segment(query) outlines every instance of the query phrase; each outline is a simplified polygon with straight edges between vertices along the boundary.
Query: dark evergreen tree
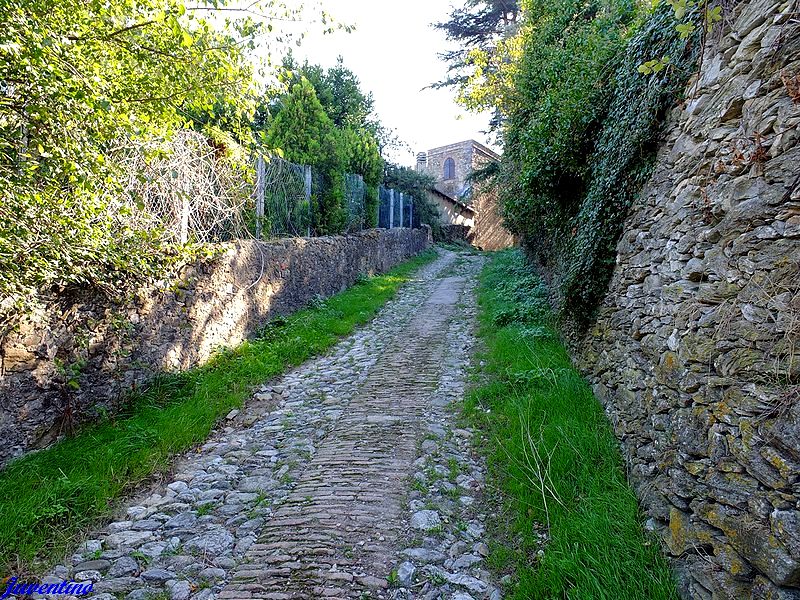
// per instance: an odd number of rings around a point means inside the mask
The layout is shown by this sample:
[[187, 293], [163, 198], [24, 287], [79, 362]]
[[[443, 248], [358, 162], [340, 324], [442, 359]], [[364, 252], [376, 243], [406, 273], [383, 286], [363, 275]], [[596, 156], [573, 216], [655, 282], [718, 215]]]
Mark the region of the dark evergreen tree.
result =
[[497, 40], [517, 23], [520, 13], [519, 0], [466, 0], [463, 7], [453, 9], [449, 20], [434, 24], [435, 28], [444, 32], [448, 40], [458, 43], [458, 49], [445, 52], [440, 55], [449, 65], [447, 78], [433, 85], [437, 88], [464, 84], [468, 75], [463, 72], [468, 54], [476, 48], [491, 52]]

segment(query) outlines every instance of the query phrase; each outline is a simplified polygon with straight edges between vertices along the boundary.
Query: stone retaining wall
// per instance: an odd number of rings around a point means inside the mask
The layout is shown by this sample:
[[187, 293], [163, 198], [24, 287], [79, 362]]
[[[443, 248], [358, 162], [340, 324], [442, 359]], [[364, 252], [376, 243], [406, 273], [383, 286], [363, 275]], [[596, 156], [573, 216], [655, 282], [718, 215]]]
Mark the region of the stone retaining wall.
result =
[[[147, 384], [157, 372], [184, 370], [205, 362], [219, 346], [235, 346], [275, 315], [291, 313], [318, 296], [327, 297], [351, 286], [359, 276], [385, 272], [398, 263], [426, 249], [431, 243], [429, 227], [421, 229], [372, 230], [350, 235], [260, 243], [253, 241], [226, 244], [221, 258], [187, 267], [178, 279], [165, 289], [143, 289], [136, 300], [124, 306], [93, 300], [65, 305], [63, 299], [39, 305], [0, 346], [0, 428], [3, 432], [3, 443], [0, 447], [0, 465], [29, 450], [46, 446], [56, 440], [65, 428], [65, 405], [69, 399], [76, 424], [116, 410], [127, 392]], [[80, 389], [72, 390], [56, 367], [59, 361], [69, 365], [82, 360], [86, 362], [73, 379]]]
[[796, 3], [768, 0], [740, 2], [732, 16], [732, 27], [720, 42], [708, 43], [697, 89], [690, 85], [687, 104], [675, 111], [653, 175], [626, 222], [612, 282], [596, 323], [578, 353], [578, 362], [603, 403], [623, 446], [632, 480], [649, 518], [648, 525], [662, 536], [676, 566], [684, 596], [705, 599], [741, 598], [800, 599], [800, 302], [800, 29], [789, 17]]
[[462, 242], [466, 244], [468, 242], [472, 228], [465, 225], [442, 225], [440, 228], [440, 233], [437, 237], [437, 241], [445, 243], [453, 243]]

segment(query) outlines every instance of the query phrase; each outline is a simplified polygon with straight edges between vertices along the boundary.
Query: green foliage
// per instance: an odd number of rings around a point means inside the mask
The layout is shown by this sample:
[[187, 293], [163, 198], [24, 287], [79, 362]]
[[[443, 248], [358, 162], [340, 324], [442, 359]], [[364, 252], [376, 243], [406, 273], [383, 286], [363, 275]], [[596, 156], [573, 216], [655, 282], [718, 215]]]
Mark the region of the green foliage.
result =
[[345, 142], [341, 133], [329, 118], [316, 95], [315, 89], [307, 79], [302, 79], [291, 87], [269, 129], [266, 140], [270, 147], [280, 149], [287, 160], [316, 167], [321, 174], [321, 192], [313, 200], [313, 226], [316, 234], [329, 234], [342, 232], [346, 219], [344, 201], [344, 176], [346, 164]]
[[56, 358], [54, 362], [57, 372], [61, 378], [65, 387], [74, 390], [80, 389], [80, 376], [87, 363], [86, 359], [81, 359], [74, 362], [68, 363]]
[[158, 274], [167, 268], [179, 255], [162, 252], [157, 232], [141, 232], [125, 225], [122, 210], [123, 223], [115, 222], [108, 211], [105, 199], [96, 197], [89, 191], [68, 190], [59, 195], [52, 189], [35, 192], [22, 189], [27, 184], [9, 184], [12, 188], [0, 201], [0, 277], [0, 330], [14, 322], [14, 315], [25, 307], [26, 300], [36, 291], [90, 286], [116, 298], [132, 289], [138, 280]]
[[[572, 224], [576, 232], [570, 243], [567, 256], [568, 269], [562, 285], [564, 311], [573, 317], [579, 326], [586, 326], [607, 287], [615, 261], [616, 248], [628, 210], [652, 171], [659, 134], [668, 110], [672, 107], [695, 68], [696, 46], [689, 46], [674, 27], [674, 22], [668, 10], [660, 8], [641, 25], [628, 44], [624, 57], [615, 74], [615, 92], [590, 159], [592, 167], [590, 181], [579, 211]], [[654, 53], [672, 57], [667, 68], [648, 76], [639, 73], [636, 67]], [[696, 34], [689, 41], [696, 41]]]
[[402, 146], [394, 131], [382, 125], [374, 110], [374, 101], [371, 93], [366, 93], [362, 90], [360, 81], [352, 71], [344, 66], [342, 57], [338, 57], [337, 64], [326, 71], [320, 65], [310, 65], [307, 60], [302, 66], [298, 65], [291, 54], [284, 58], [283, 66], [288, 74], [290, 81], [296, 81], [303, 77], [307, 78], [315, 88], [317, 95], [330, 118], [340, 130], [351, 129], [365, 133], [377, 143], [381, 155], [387, 148], [398, 148]]
[[489, 461], [488, 489], [500, 490], [493, 500], [497, 509], [493, 520], [489, 562], [495, 570], [511, 575], [515, 585], [503, 596], [513, 600], [548, 598], [591, 600], [677, 600], [677, 595], [670, 570], [656, 540], [644, 533], [634, 493], [628, 485], [617, 441], [598, 401], [571, 362], [554, 329], [547, 307], [546, 289], [525, 265], [525, 258], [516, 250], [495, 254], [481, 276], [479, 332], [485, 344], [481, 384], [468, 395], [466, 411], [471, 421], [482, 430], [487, 442], [481, 446]]
[[377, 186], [367, 186], [365, 192], [365, 211], [366, 219], [365, 226], [371, 228], [376, 228], [378, 224], [379, 196], [379, 191]]
[[550, 312], [550, 306], [547, 299], [547, 290], [540, 278], [534, 274], [522, 260], [508, 260], [502, 264], [502, 273], [506, 276], [495, 282], [494, 292], [507, 300], [503, 304], [499, 303], [492, 307], [492, 312], [488, 317], [495, 326], [502, 327], [511, 323], [546, 322]]
[[373, 114], [373, 101], [371, 95], [361, 92], [359, 81], [352, 72], [344, 66], [340, 57], [336, 66], [326, 71], [307, 62], [299, 67], [290, 54], [286, 58], [283, 65], [290, 84], [289, 92], [259, 109], [254, 126], [261, 127], [269, 123], [266, 141], [268, 146], [281, 149], [288, 160], [317, 167], [322, 173], [321, 187], [325, 190], [320, 197], [315, 198], [314, 215], [314, 228], [317, 233], [340, 233], [347, 222], [344, 204], [344, 173], [361, 174], [368, 189], [367, 203], [375, 202], [366, 208], [371, 220], [377, 209], [377, 187], [381, 180], [383, 167], [378, 138], [380, 126]]
[[525, 6], [528, 32], [516, 86], [518, 96], [506, 130], [506, 159], [508, 170], [513, 169], [513, 188], [523, 194], [506, 194], [507, 220], [516, 231], [528, 233], [528, 226], [557, 225], [569, 220], [577, 211], [589, 169], [587, 157], [591, 152], [595, 134], [604, 115], [613, 92], [611, 77], [624, 47], [625, 26], [632, 17], [633, 3], [627, 0], [613, 0], [606, 10], [601, 11], [602, 0], [557, 0], [549, 3], [529, 0]]
[[[563, 274], [560, 295], [561, 316], [585, 327], [607, 283], [616, 245], [627, 210], [648, 173], [661, 121], [691, 72], [694, 58], [692, 48], [676, 29], [668, 6], [658, 7], [654, 13], [638, 15], [633, 0], [559, 0], [555, 2], [526, 1], [525, 47], [516, 82], [517, 95], [504, 132], [506, 143], [500, 178], [504, 215], [511, 230], [522, 235], [525, 243], [540, 263]], [[649, 60], [655, 55], [669, 58]]]
[[345, 154], [346, 172], [362, 175], [366, 184], [372, 187], [376, 186], [382, 181], [384, 163], [381, 157], [377, 141], [367, 130], [346, 128], [341, 133]]
[[362, 280], [346, 291], [270, 324], [259, 337], [233, 350], [224, 351], [204, 366], [181, 374], [163, 376], [131, 403], [128, 413], [84, 431], [49, 448], [14, 461], [0, 473], [0, 570], [5, 573], [18, 572], [24, 565], [38, 571], [33, 563], [62, 557], [84, 530], [97, 525], [113, 512], [114, 504], [135, 486], [153, 475], [167, 470], [172, 457], [204, 440], [216, 421], [245, 400], [253, 387], [324, 351], [358, 325], [366, 323], [412, 274], [417, 267], [431, 260], [436, 254], [428, 252], [397, 267], [386, 275]]
[[25, 298], [39, 290], [94, 286], [116, 297], [175, 261], [160, 248], [158, 232], [135, 230], [119, 205], [123, 177], [116, 159], [122, 146], [164, 136], [195, 118], [201, 121], [220, 104], [230, 108], [229, 121], [250, 111], [251, 68], [243, 53], [272, 30], [271, 19], [289, 18], [294, 14], [274, 0], [251, 6], [250, 11], [261, 11], [258, 23], [243, 12], [225, 13], [230, 19], [207, 19], [217, 8], [231, 10], [224, 0], [202, 1], [188, 7], [179, 0], [6, 0], [0, 12], [0, 261], [0, 312], [6, 316], [22, 308]]
[[420, 222], [430, 225], [434, 234], [438, 237], [441, 226], [440, 212], [438, 206], [430, 199], [430, 191], [434, 188], [435, 180], [432, 176], [420, 173], [413, 169], [393, 164], [387, 163], [384, 170], [383, 185], [409, 195], [413, 198], [413, 209]]
[[[283, 60], [281, 79], [287, 81], [290, 91], [295, 84], [305, 81], [311, 84], [322, 107], [338, 131], [343, 134], [349, 172], [363, 175], [368, 185], [377, 185], [380, 180], [382, 165], [380, 161], [381, 141], [386, 133], [374, 112], [374, 103], [371, 93], [362, 92], [359, 80], [351, 70], [344, 66], [341, 56], [336, 65], [326, 71], [321, 66], [308, 63], [299, 66], [290, 52]], [[255, 128], [268, 129], [267, 125], [282, 111], [288, 96], [283, 94], [274, 98], [266, 99], [259, 105], [254, 123]]]
[[463, 6], [453, 8], [447, 21], [436, 23], [434, 27], [444, 32], [448, 40], [455, 43], [455, 48], [439, 55], [448, 63], [448, 73], [445, 79], [433, 85], [434, 88], [455, 87], [458, 92], [458, 101], [471, 110], [494, 110], [496, 115], [492, 122], [492, 128], [496, 128], [500, 123], [509, 94], [513, 89], [513, 80], [519, 56], [520, 40], [519, 20], [523, 3], [518, 0], [466, 0]]
[[295, 79], [305, 77], [314, 87], [318, 97], [326, 112], [338, 129], [367, 129], [372, 130], [377, 123], [374, 117], [374, 101], [371, 93], [364, 93], [361, 89], [360, 82], [353, 72], [344, 66], [342, 56], [338, 58], [336, 66], [324, 71], [319, 65], [311, 65], [306, 61], [302, 67], [297, 66], [290, 54], [284, 61], [284, 65], [293, 75]]
[[[306, 78], [293, 85], [287, 95], [282, 99], [281, 108], [271, 125], [266, 140], [268, 145], [281, 150], [282, 155], [288, 160], [302, 164], [316, 165], [321, 161], [321, 156], [332, 149], [335, 154], [341, 154], [335, 126], [324, 110], [311, 83]], [[342, 164], [344, 157], [337, 156], [337, 160]]]

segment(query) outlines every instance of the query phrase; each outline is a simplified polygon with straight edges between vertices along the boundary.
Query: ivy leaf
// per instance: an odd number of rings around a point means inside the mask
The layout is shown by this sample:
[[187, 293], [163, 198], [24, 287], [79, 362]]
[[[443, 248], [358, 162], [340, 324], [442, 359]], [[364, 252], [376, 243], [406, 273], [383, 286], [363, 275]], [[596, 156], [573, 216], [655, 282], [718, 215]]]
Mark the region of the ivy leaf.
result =
[[688, 6], [687, 0], [668, 0], [669, 5], [671, 6], [674, 11], [676, 19], [681, 20], [686, 14]]
[[707, 31], [710, 32], [712, 31], [714, 24], [722, 20], [722, 6], [716, 6], [715, 8], [706, 8], [705, 20]]
[[663, 58], [647, 61], [638, 67], [638, 72], [647, 75], [655, 74], [665, 69], [670, 63], [670, 56], [664, 56]]
[[681, 39], [686, 39], [696, 30], [696, 26], [692, 22], [688, 22], [676, 26], [676, 30], [681, 34]]

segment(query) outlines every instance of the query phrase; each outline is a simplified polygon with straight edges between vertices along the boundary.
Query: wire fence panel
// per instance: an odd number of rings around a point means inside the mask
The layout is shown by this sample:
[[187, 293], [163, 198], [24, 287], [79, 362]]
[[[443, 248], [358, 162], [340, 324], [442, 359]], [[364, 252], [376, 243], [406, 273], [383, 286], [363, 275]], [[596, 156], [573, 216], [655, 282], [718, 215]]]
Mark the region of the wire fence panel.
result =
[[[264, 165], [263, 187], [257, 184], [256, 193], [257, 207], [259, 194], [263, 194], [263, 229], [267, 238], [307, 236], [311, 227], [312, 216], [310, 199], [307, 195], [306, 184], [306, 167], [274, 157], [267, 161], [259, 158], [259, 164]], [[260, 238], [259, 232], [261, 228], [256, 226], [256, 237]]]
[[403, 193], [399, 193], [395, 191], [395, 199], [393, 207], [394, 208], [393, 223], [393, 227], [402, 227], [402, 221], [403, 209], [405, 200], [405, 196]]
[[323, 195], [325, 194], [327, 185], [322, 173], [313, 167], [308, 167], [308, 190], [310, 191], [309, 200], [311, 205], [312, 217], [312, 222], [309, 234], [311, 236], [324, 235], [320, 228], [321, 223], [324, 218], [323, 211], [321, 206]]
[[378, 227], [387, 228], [412, 227], [416, 221], [416, 226], [419, 226], [419, 220], [415, 216], [413, 206], [413, 196], [403, 193], [380, 185], [379, 190]]
[[347, 220], [346, 231], [351, 232], [360, 231], [364, 229], [366, 225], [366, 188], [362, 176], [358, 175], [347, 174], [345, 177], [345, 203], [347, 210]]
[[413, 198], [407, 195], [404, 195], [405, 199], [403, 206], [403, 215], [402, 219], [403, 227], [407, 227], [409, 228], [413, 227]]
[[[127, 175], [123, 197], [108, 204], [114, 218], [125, 219], [126, 225], [160, 233], [165, 241], [172, 243], [213, 242], [252, 238], [263, 239], [319, 235], [323, 234], [320, 202], [330, 190], [325, 187], [330, 184], [317, 169], [273, 157], [258, 156], [251, 161], [232, 158], [199, 132], [179, 131], [169, 140], [125, 144], [117, 153], [116, 159]], [[416, 224], [412, 197], [395, 190], [378, 186], [378, 227], [389, 228], [410, 227]], [[366, 213], [367, 189], [361, 175], [346, 174], [344, 178], [344, 224], [346, 233], [366, 229], [371, 219]]]
[[252, 212], [252, 174], [246, 166], [229, 159], [215, 147], [211, 146], [205, 136], [192, 131], [178, 131], [170, 142], [158, 141], [134, 145], [121, 150], [116, 159], [128, 177], [125, 187], [125, 203], [129, 208], [124, 217], [132, 227], [161, 231], [165, 241], [185, 243], [189, 241], [208, 242], [250, 237], [247, 219], [248, 210]]
[[378, 227], [383, 228], [390, 228], [391, 206], [390, 190], [381, 185], [379, 188], [379, 210]]

